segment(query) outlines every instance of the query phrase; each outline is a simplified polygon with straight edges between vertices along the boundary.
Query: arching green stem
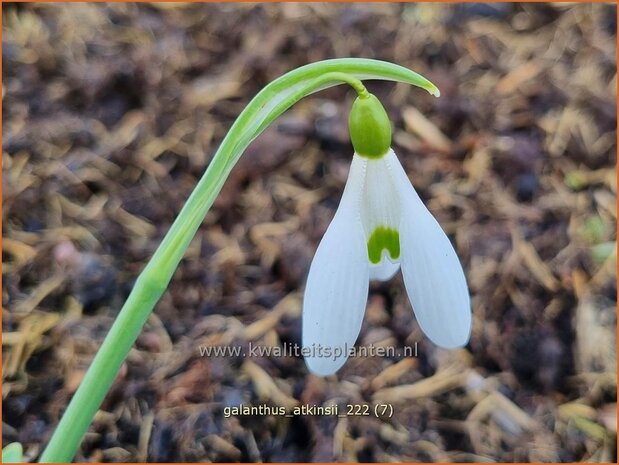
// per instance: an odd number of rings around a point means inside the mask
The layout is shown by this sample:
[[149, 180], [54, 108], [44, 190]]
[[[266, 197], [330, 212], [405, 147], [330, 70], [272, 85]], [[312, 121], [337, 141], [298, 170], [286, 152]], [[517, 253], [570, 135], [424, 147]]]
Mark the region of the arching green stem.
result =
[[378, 79], [404, 82], [424, 88], [433, 95], [439, 96], [439, 90], [429, 81], [416, 73], [395, 64], [375, 60], [346, 58], [322, 61], [298, 68], [273, 81], [255, 96], [239, 116], [222, 142], [207, 169], [153, 256], [138, 278], [131, 293], [123, 306], [41, 457], [40, 462], [66, 462], [72, 460], [81, 440], [153, 308], [165, 290], [189, 244], [221, 189], [231, 170], [249, 144], [275, 119], [302, 98], [314, 92], [342, 83], [349, 83], [362, 97], [367, 91], [360, 81], [366, 79]]

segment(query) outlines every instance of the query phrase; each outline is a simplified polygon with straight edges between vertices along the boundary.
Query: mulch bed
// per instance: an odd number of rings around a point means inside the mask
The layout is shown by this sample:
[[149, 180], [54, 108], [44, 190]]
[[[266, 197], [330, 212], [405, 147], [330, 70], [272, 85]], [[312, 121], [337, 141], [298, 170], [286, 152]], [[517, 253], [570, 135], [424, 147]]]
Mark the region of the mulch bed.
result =
[[[455, 244], [469, 280], [475, 320], [470, 344], [460, 351], [440, 351], [423, 336], [416, 323], [400, 275], [386, 283], [373, 283], [359, 344], [401, 348], [418, 344], [418, 357], [354, 357], [335, 376], [322, 379], [309, 374], [301, 357], [201, 357], [199, 347], [299, 344], [302, 293], [309, 264], [340, 199], [352, 153], [346, 121], [354, 93], [342, 85], [300, 101], [250, 146], [224, 187], [96, 417], [76, 459], [84, 461], [615, 461], [616, 453], [616, 10], [614, 5], [530, 4], [366, 4], [209, 4], [4, 4], [3, 16], [3, 442], [22, 441], [28, 459], [36, 460], [138, 275], [179, 211], [235, 117], [265, 84], [294, 67], [326, 58], [353, 56], [387, 59], [425, 74], [443, 93], [438, 100], [413, 87], [372, 81], [367, 86], [382, 100], [394, 123], [394, 147], [418, 191]], [[390, 403], [392, 417], [307, 415], [293, 417], [224, 415], [225, 407], [244, 405], [332, 405]]]

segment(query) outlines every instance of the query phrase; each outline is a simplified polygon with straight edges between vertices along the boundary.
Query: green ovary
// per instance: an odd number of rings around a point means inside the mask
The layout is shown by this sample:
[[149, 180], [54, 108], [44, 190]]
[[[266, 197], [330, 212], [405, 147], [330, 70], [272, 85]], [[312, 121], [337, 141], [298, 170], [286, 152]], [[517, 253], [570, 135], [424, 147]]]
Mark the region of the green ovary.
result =
[[369, 259], [372, 264], [376, 264], [380, 263], [383, 249], [388, 251], [391, 259], [396, 261], [400, 256], [400, 249], [399, 232], [392, 228], [379, 226], [372, 233], [368, 241], [368, 253]]

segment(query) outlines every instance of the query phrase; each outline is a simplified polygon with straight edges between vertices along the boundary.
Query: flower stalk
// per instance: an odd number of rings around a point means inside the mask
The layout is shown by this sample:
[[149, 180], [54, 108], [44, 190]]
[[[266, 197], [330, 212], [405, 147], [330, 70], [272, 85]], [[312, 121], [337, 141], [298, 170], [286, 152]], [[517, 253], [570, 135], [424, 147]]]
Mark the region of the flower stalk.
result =
[[376, 60], [347, 58], [322, 61], [295, 69], [275, 80], [258, 93], [239, 116], [222, 142], [207, 169], [153, 256], [137, 279], [134, 286], [65, 412], [49, 443], [40, 458], [40, 462], [67, 462], [72, 460], [86, 431], [154, 307], [166, 289], [187, 248], [221, 189], [230, 172], [246, 148], [268, 125], [300, 99], [314, 92], [343, 83], [351, 85], [362, 99], [369, 95], [361, 81], [365, 79], [377, 79], [403, 82], [420, 87], [437, 96], [440, 92], [431, 82], [406, 68], [390, 63]]

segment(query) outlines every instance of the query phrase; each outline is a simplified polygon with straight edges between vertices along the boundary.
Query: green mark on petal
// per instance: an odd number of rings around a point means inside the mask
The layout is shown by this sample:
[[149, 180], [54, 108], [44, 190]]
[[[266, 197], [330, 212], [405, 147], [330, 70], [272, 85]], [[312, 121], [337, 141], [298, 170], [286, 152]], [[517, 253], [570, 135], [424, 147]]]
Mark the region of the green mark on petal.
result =
[[400, 249], [399, 232], [392, 228], [379, 226], [372, 233], [368, 241], [368, 254], [370, 262], [374, 264], [380, 263], [383, 250], [387, 250], [392, 260], [397, 260], [400, 256]]

